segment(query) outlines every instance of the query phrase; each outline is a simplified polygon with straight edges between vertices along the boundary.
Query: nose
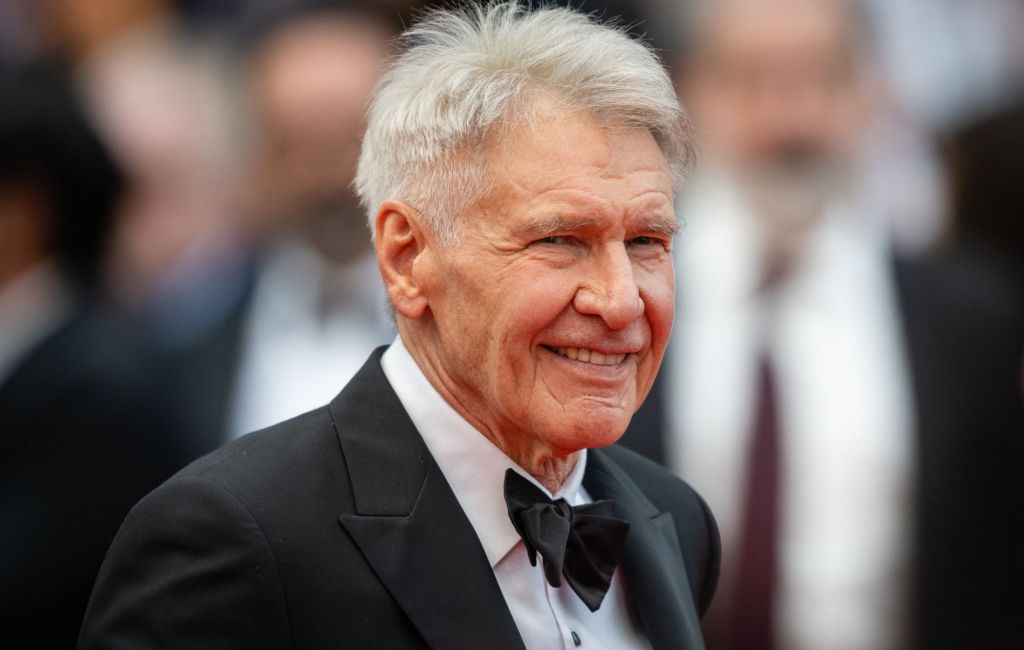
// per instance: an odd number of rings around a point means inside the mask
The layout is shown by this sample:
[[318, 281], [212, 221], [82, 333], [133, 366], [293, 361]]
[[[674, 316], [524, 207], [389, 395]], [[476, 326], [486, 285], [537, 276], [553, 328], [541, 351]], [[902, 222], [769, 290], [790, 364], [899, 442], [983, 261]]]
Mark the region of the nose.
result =
[[623, 242], [614, 242], [603, 248], [586, 270], [574, 297], [574, 307], [578, 313], [600, 317], [611, 330], [623, 330], [642, 316], [644, 312], [644, 305], [634, 274], [633, 265]]

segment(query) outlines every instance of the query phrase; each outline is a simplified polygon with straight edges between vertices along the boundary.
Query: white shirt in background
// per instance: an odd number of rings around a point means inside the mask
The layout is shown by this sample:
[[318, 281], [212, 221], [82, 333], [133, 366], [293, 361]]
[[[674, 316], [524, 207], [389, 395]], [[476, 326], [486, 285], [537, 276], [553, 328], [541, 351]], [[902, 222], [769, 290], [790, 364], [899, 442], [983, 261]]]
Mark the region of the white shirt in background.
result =
[[753, 220], [725, 181], [710, 181], [694, 186], [682, 209], [688, 226], [676, 243], [679, 302], [669, 358], [670, 429], [678, 434], [668, 440], [670, 463], [706, 498], [719, 523], [723, 539], [723, 584], [718, 597], [724, 597], [738, 548], [744, 477], [752, 425], [759, 349], [763, 346], [770, 354], [775, 377], [783, 458], [780, 582], [776, 613], [779, 646], [794, 650], [810, 649], [875, 650], [897, 647], [905, 621], [914, 423], [904, 345], [888, 251], [876, 223], [844, 205], [828, 210], [796, 269], [770, 297], [757, 293], [759, 252]]
[[234, 438], [300, 414], [329, 402], [362, 366], [371, 350], [388, 342], [394, 335], [386, 314], [385, 295], [374, 255], [369, 254], [343, 268], [322, 258], [320, 254], [296, 242], [280, 246], [260, 271], [246, 320], [229, 426], [229, 438]]

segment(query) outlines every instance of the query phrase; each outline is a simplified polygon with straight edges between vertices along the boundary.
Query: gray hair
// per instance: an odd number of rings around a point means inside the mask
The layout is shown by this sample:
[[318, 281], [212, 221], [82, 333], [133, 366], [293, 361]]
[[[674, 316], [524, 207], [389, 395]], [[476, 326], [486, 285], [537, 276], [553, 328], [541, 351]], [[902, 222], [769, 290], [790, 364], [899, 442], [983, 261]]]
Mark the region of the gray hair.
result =
[[378, 207], [387, 199], [402, 200], [418, 211], [442, 242], [455, 243], [461, 234], [460, 206], [471, 205], [485, 193], [488, 179], [483, 153], [496, 130], [532, 120], [531, 96], [540, 93], [551, 95], [568, 109], [581, 111], [610, 126], [646, 129], [652, 134], [669, 164], [677, 189], [693, 157], [689, 126], [670, 79], [653, 50], [615, 26], [600, 24], [593, 18], [565, 8], [530, 8], [517, 1], [465, 6], [454, 10], [434, 10], [402, 36], [400, 51], [381, 80], [371, 104], [354, 188], [368, 214], [371, 232]]

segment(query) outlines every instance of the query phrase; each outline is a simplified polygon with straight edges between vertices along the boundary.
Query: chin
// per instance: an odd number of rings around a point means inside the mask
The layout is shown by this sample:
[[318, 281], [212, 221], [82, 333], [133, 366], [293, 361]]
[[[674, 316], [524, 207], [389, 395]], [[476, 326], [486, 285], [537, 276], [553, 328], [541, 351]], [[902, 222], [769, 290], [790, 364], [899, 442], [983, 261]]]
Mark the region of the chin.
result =
[[564, 419], [554, 438], [557, 446], [575, 451], [587, 448], [599, 448], [608, 446], [618, 441], [624, 433], [630, 421], [632, 412], [625, 412], [621, 409], [603, 409], [603, 412], [595, 412], [582, 419], [576, 419], [574, 424], [569, 427]]

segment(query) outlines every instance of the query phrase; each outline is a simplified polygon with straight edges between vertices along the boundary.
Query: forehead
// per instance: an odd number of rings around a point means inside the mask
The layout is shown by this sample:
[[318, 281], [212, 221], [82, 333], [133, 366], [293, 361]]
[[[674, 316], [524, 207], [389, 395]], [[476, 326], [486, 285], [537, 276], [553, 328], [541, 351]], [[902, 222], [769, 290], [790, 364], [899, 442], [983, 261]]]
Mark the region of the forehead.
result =
[[805, 55], [811, 50], [821, 53], [847, 50], [852, 44], [852, 17], [842, 3], [835, 0], [717, 0], [706, 11], [704, 41], [705, 47], [714, 56], [762, 56], [766, 53], [782, 53], [801, 49]]
[[481, 202], [486, 208], [497, 208], [507, 215], [559, 204], [587, 206], [597, 213], [589, 215], [595, 219], [603, 209], [614, 212], [660, 208], [671, 213], [672, 186], [669, 166], [655, 140], [647, 130], [604, 125], [583, 113], [552, 111], [509, 129], [489, 146], [485, 158], [491, 186]]

